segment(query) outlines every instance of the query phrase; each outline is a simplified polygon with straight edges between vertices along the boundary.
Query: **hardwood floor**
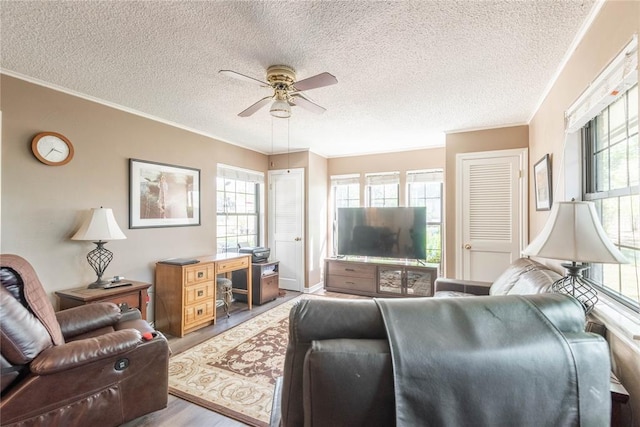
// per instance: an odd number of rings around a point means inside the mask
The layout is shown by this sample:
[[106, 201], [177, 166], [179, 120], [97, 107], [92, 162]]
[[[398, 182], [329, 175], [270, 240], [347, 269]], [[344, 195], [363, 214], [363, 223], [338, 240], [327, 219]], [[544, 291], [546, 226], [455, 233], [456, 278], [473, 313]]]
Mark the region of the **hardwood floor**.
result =
[[[167, 408], [155, 412], [136, 419], [124, 424], [123, 427], [145, 427], [149, 426], [158, 427], [196, 426], [223, 427], [235, 427], [247, 425], [179, 398], [169, 395]], [[216, 324], [190, 333], [182, 338], [166, 335], [173, 355], [177, 354], [233, 327], [300, 295], [298, 292], [287, 291], [285, 295], [280, 297], [273, 301], [259, 306], [254, 305], [252, 311], [246, 310], [246, 304], [237, 302], [233, 303], [230, 310], [230, 317], [226, 317], [221, 309], [218, 310]], [[322, 291], [318, 295], [342, 298], [365, 298], [351, 295]]]

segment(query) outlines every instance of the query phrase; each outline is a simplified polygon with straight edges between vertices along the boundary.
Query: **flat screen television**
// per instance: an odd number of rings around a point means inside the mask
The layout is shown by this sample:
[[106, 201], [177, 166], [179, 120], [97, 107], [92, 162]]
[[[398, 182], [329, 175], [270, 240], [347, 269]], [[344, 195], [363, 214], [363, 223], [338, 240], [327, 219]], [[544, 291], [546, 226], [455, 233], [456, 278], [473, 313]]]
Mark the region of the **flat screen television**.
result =
[[337, 227], [337, 247], [338, 255], [349, 255], [423, 260], [426, 258], [426, 207], [385, 207], [383, 208], [338, 208]]

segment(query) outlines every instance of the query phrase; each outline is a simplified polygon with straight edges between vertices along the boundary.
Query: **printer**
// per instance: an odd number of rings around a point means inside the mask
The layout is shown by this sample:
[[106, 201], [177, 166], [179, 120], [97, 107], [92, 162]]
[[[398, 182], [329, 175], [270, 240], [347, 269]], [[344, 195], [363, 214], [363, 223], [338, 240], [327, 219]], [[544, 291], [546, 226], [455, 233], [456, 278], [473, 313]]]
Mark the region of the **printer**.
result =
[[267, 261], [270, 255], [270, 249], [263, 247], [240, 247], [238, 250], [239, 253], [252, 254], [252, 263], [262, 263]]

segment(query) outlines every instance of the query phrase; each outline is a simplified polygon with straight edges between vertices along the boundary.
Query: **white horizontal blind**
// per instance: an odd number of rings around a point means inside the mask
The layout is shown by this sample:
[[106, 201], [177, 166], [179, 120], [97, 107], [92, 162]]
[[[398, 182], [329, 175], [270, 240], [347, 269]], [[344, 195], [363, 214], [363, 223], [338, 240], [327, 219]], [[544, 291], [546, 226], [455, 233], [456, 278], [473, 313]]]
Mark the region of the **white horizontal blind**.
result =
[[217, 164], [217, 176], [235, 180], [258, 183], [264, 184], [264, 173], [235, 167], [222, 164]]
[[566, 124], [566, 133], [576, 132], [635, 84], [638, 80], [638, 41], [637, 33], [622, 51], [589, 86], [570, 108], [565, 112]]
[[341, 175], [331, 176], [331, 186], [335, 187], [336, 186], [343, 185], [360, 184], [360, 174], [350, 174], [348, 175]]
[[411, 171], [407, 171], [407, 183], [430, 182], [443, 182], [443, 171], [439, 169], [435, 169], [433, 170]]
[[399, 183], [400, 172], [391, 172], [387, 173], [367, 174], [365, 176], [365, 181], [366, 185], [374, 185], [395, 184]]
[[470, 166], [469, 175], [469, 235], [472, 240], [489, 240], [512, 241], [512, 193], [511, 168], [509, 164], [477, 164]]

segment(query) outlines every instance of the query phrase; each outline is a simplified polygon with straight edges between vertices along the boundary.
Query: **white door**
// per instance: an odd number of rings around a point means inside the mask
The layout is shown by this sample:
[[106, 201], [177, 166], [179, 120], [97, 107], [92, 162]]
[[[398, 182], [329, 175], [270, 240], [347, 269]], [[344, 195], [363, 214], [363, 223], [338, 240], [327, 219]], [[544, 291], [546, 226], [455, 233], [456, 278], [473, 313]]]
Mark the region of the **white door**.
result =
[[279, 272], [280, 288], [300, 292], [304, 291], [304, 243], [303, 239], [304, 233], [304, 169], [289, 169], [269, 171], [269, 243], [271, 250], [271, 259], [279, 261]]
[[527, 184], [526, 173], [528, 166], [526, 149], [511, 150], [458, 154], [457, 158], [456, 247], [456, 277], [466, 280], [476, 280], [492, 282], [519, 256], [526, 244], [527, 204]]

